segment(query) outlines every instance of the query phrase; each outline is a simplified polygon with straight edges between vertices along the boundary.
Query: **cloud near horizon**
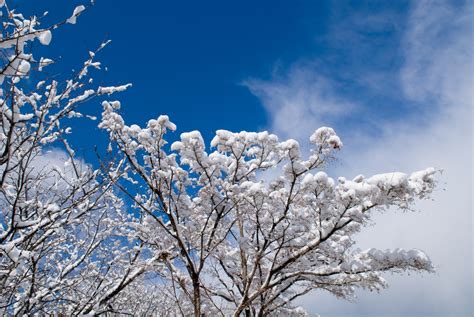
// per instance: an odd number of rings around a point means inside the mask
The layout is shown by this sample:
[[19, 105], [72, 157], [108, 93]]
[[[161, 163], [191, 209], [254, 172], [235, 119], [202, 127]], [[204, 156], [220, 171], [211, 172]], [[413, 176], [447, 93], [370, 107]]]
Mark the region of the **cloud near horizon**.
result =
[[[352, 103], [346, 94], [342, 94], [336, 80], [324, 77], [306, 63], [295, 63], [286, 74], [267, 81], [252, 79], [244, 83], [261, 100], [271, 119], [269, 129], [283, 137], [292, 137], [304, 142], [317, 126], [331, 124], [337, 128], [346, 146], [340, 155], [339, 162], [330, 172], [350, 177], [361, 173], [366, 175], [399, 170], [407, 172], [433, 166], [443, 170], [439, 178], [439, 189], [433, 195], [433, 201], [418, 202], [414, 208], [422, 212], [406, 213], [394, 210], [374, 216], [375, 226], [369, 227], [357, 237], [359, 247], [393, 248], [398, 247], [422, 249], [430, 255], [438, 272], [431, 275], [387, 276], [390, 287], [379, 295], [361, 291], [354, 303], [342, 302], [322, 292], [314, 292], [301, 300], [300, 304], [313, 314], [320, 313], [324, 316], [345, 316], [349, 315], [368, 316], [471, 316], [473, 312], [472, 233], [473, 224], [472, 211], [472, 141], [473, 73], [473, 3], [465, 2], [459, 7], [449, 2], [413, 2], [401, 33], [399, 47], [404, 60], [399, 68], [385, 75], [398, 80], [399, 94], [406, 104], [414, 105], [413, 109], [405, 108], [399, 117], [371, 117], [373, 128], [367, 128], [367, 124], [344, 126], [348, 119], [363, 115], [377, 105]], [[393, 91], [386, 91], [387, 96], [393, 95]]]

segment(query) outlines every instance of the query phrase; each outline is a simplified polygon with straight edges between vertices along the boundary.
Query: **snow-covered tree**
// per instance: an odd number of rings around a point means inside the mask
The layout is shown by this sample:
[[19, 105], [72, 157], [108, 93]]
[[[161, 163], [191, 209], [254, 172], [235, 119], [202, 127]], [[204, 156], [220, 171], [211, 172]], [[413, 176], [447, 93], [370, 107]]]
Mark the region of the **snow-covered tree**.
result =
[[213, 151], [207, 151], [201, 134], [197, 131], [182, 133], [179, 141], [167, 146], [166, 133], [177, 128], [166, 115], [149, 121], [146, 127], [125, 124], [118, 112], [120, 102], [103, 102], [104, 109], [100, 126], [109, 132], [117, 160], [109, 173], [115, 178], [118, 174], [123, 180], [116, 185], [134, 202], [132, 206], [140, 216], [141, 225], [136, 228], [137, 237], [166, 265], [160, 269], [159, 289], [171, 302], [167, 306], [176, 306], [172, 314], [189, 315], [280, 316], [305, 315], [304, 311], [292, 305], [293, 300], [315, 289], [326, 290], [341, 298], [350, 298], [356, 287], [377, 290], [387, 285], [380, 273], [406, 271], [432, 271], [433, 267], [428, 257], [420, 250], [358, 250], [353, 247], [353, 237], [369, 220], [374, 210], [384, 210], [391, 206], [407, 209], [415, 199], [428, 197], [435, 185], [435, 170], [431, 168], [410, 174], [396, 173], [381, 174], [366, 178], [362, 175], [350, 180], [341, 177], [336, 181], [322, 171], [343, 143], [332, 128], [320, 127], [309, 138], [314, 148], [308, 158], [302, 158], [297, 140], [280, 142], [277, 136], [267, 133], [217, 131], [210, 145]]
[[50, 44], [55, 28], [74, 23], [86, 7], [79, 5], [65, 21], [42, 28], [42, 18], [28, 18], [8, 8], [4, 1], [0, 0], [3, 26], [1, 35], [0, 96], [0, 312], [11, 315], [56, 314], [60, 315], [123, 313], [136, 315], [185, 316], [282, 316], [305, 315], [304, 311], [293, 304], [295, 299], [313, 290], [326, 290], [341, 298], [350, 298], [356, 288], [379, 290], [387, 285], [382, 276], [383, 272], [432, 271], [433, 267], [428, 257], [420, 250], [359, 250], [354, 245], [354, 235], [366, 225], [375, 210], [384, 211], [392, 206], [408, 210], [415, 200], [427, 198], [434, 188], [436, 171], [432, 168], [410, 174], [391, 173], [353, 179], [331, 178], [323, 171], [343, 145], [334, 130], [326, 127], [317, 129], [311, 136], [312, 152], [304, 158], [296, 140], [280, 141], [277, 136], [267, 133], [217, 131], [208, 151], [199, 131], [182, 133], [179, 141], [168, 145], [166, 133], [177, 129], [166, 115], [149, 121], [145, 127], [126, 125], [119, 112], [120, 101], [104, 101], [99, 127], [110, 135], [109, 154], [98, 161], [101, 167], [95, 168], [77, 157], [69, 141], [70, 121], [84, 116], [79, 111], [79, 106], [92, 98], [125, 90], [131, 85], [97, 87], [90, 76], [101, 64], [95, 60], [97, 54], [107, 43], [102, 43], [70, 78], [50, 79], [42, 70], [54, 62], [51, 58], [33, 56], [32, 43]]
[[9, 9], [5, 1], [0, 1], [2, 32], [0, 36], [1, 61], [0, 70], [0, 313], [11, 315], [56, 314], [79, 314], [112, 310], [110, 304], [120, 292], [147, 268], [140, 250], [131, 246], [135, 241], [129, 241], [128, 214], [123, 213], [121, 200], [110, 191], [112, 183], [102, 176], [100, 171], [78, 159], [68, 141], [71, 120], [84, 116], [78, 110], [79, 105], [90, 98], [123, 90], [129, 86], [109, 87], [94, 87], [90, 72], [91, 68], [100, 68], [100, 63], [94, 60], [95, 54], [107, 44], [102, 44], [96, 52], [90, 52], [87, 61], [70, 78], [52, 79], [45, 75], [43, 69], [54, 62], [50, 59], [33, 55], [32, 44], [37, 41], [43, 45], [51, 44], [53, 30], [66, 24], [73, 24], [86, 7], [78, 6], [71, 16], [59, 23], [42, 28], [38, 17], [25, 18], [22, 14]]

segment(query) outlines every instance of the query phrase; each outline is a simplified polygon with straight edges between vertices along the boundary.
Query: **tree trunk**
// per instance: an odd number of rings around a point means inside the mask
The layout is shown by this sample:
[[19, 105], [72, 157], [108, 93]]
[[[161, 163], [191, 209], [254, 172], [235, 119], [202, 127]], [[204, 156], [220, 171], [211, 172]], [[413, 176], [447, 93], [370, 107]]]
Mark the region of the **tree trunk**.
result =
[[194, 312], [194, 316], [196, 317], [200, 317], [202, 316], [201, 311], [201, 307], [200, 288], [200, 284], [198, 278], [193, 278], [193, 298]]

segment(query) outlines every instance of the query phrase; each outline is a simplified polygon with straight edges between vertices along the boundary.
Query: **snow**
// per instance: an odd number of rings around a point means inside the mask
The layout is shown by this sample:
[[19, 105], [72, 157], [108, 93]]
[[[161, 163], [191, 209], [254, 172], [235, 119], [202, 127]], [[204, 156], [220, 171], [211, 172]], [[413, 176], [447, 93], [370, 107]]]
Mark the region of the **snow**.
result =
[[19, 262], [21, 258], [27, 258], [31, 257], [31, 252], [23, 250], [18, 249], [16, 245], [15, 245], [17, 241], [11, 241], [11, 242], [0, 244], [0, 249], [4, 251], [12, 261], [16, 263]]
[[127, 83], [129, 84], [119, 86], [101, 87], [98, 88], [98, 94], [101, 95], [105, 95], [103, 94], [110, 95], [117, 92], [121, 92], [126, 90], [131, 87], [132, 87], [132, 85], [131, 83]]
[[392, 265], [396, 263], [404, 263], [406, 266], [421, 267], [431, 270], [432, 268], [431, 262], [429, 258], [423, 251], [415, 249], [407, 250], [398, 248], [391, 250], [386, 250], [384, 251], [372, 248], [364, 252], [363, 255], [365, 255], [380, 263], [386, 262], [388, 265]]
[[298, 141], [297, 141], [293, 139], [290, 139], [285, 141], [280, 144], [282, 150], [286, 152], [288, 152], [288, 154], [291, 158], [295, 158], [296, 159], [300, 157], [300, 150]]
[[194, 130], [194, 131], [182, 133], [180, 137], [183, 142], [189, 142], [191, 143], [195, 141], [193, 140], [198, 140], [203, 143], [203, 140], [200, 132], [196, 130]]
[[356, 176], [353, 180], [353, 182], [358, 183], [362, 182], [365, 178], [364, 175], [360, 175]]
[[166, 115], [161, 115], [155, 120], [153, 119], [149, 120], [148, 125], [151, 129], [159, 128], [163, 127], [168, 129], [172, 131], [175, 131], [176, 129], [176, 125], [170, 121], [168, 116]]
[[328, 183], [329, 179], [328, 175], [324, 172], [323, 171], [319, 171], [315, 174], [307, 173], [303, 179], [302, 184], [302, 186], [308, 186], [312, 188], [316, 186], [326, 186]]
[[70, 99], [70, 100], [68, 104], [71, 105], [76, 103], [81, 102], [85, 100], [91, 96], [95, 93], [95, 91], [91, 89], [87, 90], [85, 90], [82, 94], [74, 98]]
[[328, 180], [328, 176], [325, 172], [321, 171], [320, 171], [316, 173], [314, 177], [315, 181], [321, 183], [326, 183]]
[[35, 116], [31, 113], [29, 114], [17, 114], [16, 116], [16, 120], [20, 122], [21, 121], [26, 121], [30, 120]]
[[141, 132], [141, 128], [137, 125], [136, 124], [132, 124], [129, 128], [128, 126], [128, 133], [133, 137], [137, 137], [140, 132]]
[[50, 30], [46, 30], [46, 31], [41, 32], [39, 36], [38, 35], [38, 39], [42, 45], [49, 45], [52, 39], [52, 34]]
[[327, 141], [328, 144], [331, 145], [332, 148], [338, 148], [342, 147], [342, 143], [340, 139], [337, 135], [333, 135], [329, 137]]
[[328, 127], [319, 127], [310, 137], [310, 142], [317, 145], [328, 145], [332, 148], [336, 149], [341, 148], [343, 144], [342, 143], [339, 137], [338, 137], [333, 129]]
[[391, 173], [387, 173], [375, 175], [371, 177], [367, 180], [367, 183], [375, 185], [384, 188], [394, 187], [398, 187], [403, 186], [408, 184], [408, 178], [407, 174], [399, 172], [393, 172]]
[[76, 24], [77, 17], [85, 10], [85, 6], [84, 5], [80, 5], [75, 8], [71, 17], [66, 20], [66, 22], [72, 24]]
[[50, 64], [54, 63], [54, 61], [48, 58], [45, 58], [41, 57], [39, 64], [38, 70], [41, 71], [42, 71], [42, 69], [46, 66], [50, 65]]
[[24, 75], [28, 74], [31, 68], [31, 66], [29, 62], [25, 60], [22, 60], [18, 68], [18, 71], [23, 75]]
[[[436, 170], [432, 168], [408, 174], [398, 172], [375, 175], [367, 179], [362, 174], [353, 179], [340, 177], [337, 183], [322, 170], [331, 160], [333, 151], [342, 147], [342, 143], [333, 128], [321, 127], [311, 135], [310, 140], [315, 146], [308, 160], [303, 160], [297, 140], [279, 141], [277, 136], [264, 131], [258, 132], [217, 130], [208, 152], [200, 131], [185, 132], [168, 148], [165, 133], [176, 130], [176, 125], [165, 115], [149, 120], [145, 127], [135, 124], [127, 125], [119, 112], [120, 101], [104, 101], [100, 128], [109, 131], [107, 163], [100, 168], [77, 166], [73, 150], [64, 139], [69, 156], [50, 169], [37, 168], [42, 175], [28, 177], [28, 187], [32, 195], [17, 192], [23, 181], [17, 177], [32, 166], [12, 165], [12, 172], [3, 185], [5, 197], [18, 197], [18, 208], [24, 208], [25, 213], [15, 213], [15, 207], [5, 204], [5, 227], [0, 227], [0, 237], [16, 230], [0, 247], [8, 266], [15, 267], [5, 283], [17, 288], [12, 290], [20, 314], [21, 305], [50, 300], [52, 307], [60, 297], [66, 308], [71, 299], [77, 300], [77, 307], [90, 305], [87, 313], [99, 312], [110, 303], [133, 300], [150, 293], [135, 290], [147, 283], [142, 273], [157, 273], [188, 286], [191, 277], [185, 267], [196, 269], [203, 290], [212, 289], [239, 303], [244, 296], [233, 286], [223, 287], [221, 281], [229, 281], [229, 285], [247, 284], [247, 299], [272, 298], [272, 292], [279, 295], [272, 304], [284, 304], [282, 310], [274, 311], [275, 316], [301, 312], [280, 300], [290, 299], [304, 286], [317, 287], [318, 283], [341, 297], [349, 296], [353, 287], [376, 289], [384, 284], [379, 272], [407, 270], [433, 270], [429, 259], [422, 251], [405, 249], [353, 251], [354, 237], [371, 220], [372, 210], [389, 211], [389, 206], [406, 207], [418, 198], [425, 198], [434, 188]], [[0, 108], [5, 123], [15, 122], [14, 145], [22, 144], [12, 154], [22, 159], [29, 149], [31, 133], [39, 132], [38, 151], [45, 150], [40, 145], [50, 143], [72, 132], [63, 118], [83, 116], [73, 106], [95, 95], [108, 95], [128, 89], [132, 84], [94, 88], [93, 80], [85, 77], [88, 67], [100, 68], [100, 63], [93, 60], [95, 53], [91, 51], [83, 69], [77, 77], [61, 82], [51, 79], [37, 84], [37, 92], [23, 92], [19, 86], [12, 90], [19, 107], [12, 107], [7, 99]], [[22, 38], [14, 38], [1, 42], [0, 47], [21, 53], [8, 57], [13, 64], [0, 75], [19, 80], [31, 71], [33, 56], [23, 53], [25, 45], [37, 38], [42, 45], [49, 45], [52, 36], [50, 30], [36, 30]], [[38, 267], [48, 269], [48, 274], [38, 274], [33, 296], [23, 297], [24, 284], [9, 280], [12, 272], [29, 281], [34, 250], [21, 240], [31, 238], [45, 254]], [[26, 20], [12, 13], [12, 30], [17, 25], [34, 27], [36, 19]], [[66, 22], [74, 24], [85, 7], [80, 5]], [[112, 300], [104, 298], [127, 283], [132, 283]], [[249, 271], [257, 274], [244, 281], [242, 271], [245, 260]], [[133, 202], [114, 193], [129, 188]], [[77, 298], [69, 295], [77, 290], [92, 290], [91, 298], [86, 291]], [[49, 58], [40, 58], [39, 69], [53, 62]], [[212, 306], [203, 295], [202, 307], [212, 311]], [[111, 274], [100, 268], [103, 263], [110, 263]], [[161, 267], [163, 258], [169, 258], [169, 268]], [[32, 82], [28, 86], [34, 87], [36, 76], [30, 76]], [[6, 134], [0, 132], [0, 141], [5, 142]], [[183, 305], [186, 315], [193, 312]], [[118, 213], [117, 219], [112, 216], [113, 210]], [[262, 174], [272, 167], [272, 173]], [[135, 252], [137, 257], [129, 261]], [[215, 264], [217, 269], [208, 270]]]

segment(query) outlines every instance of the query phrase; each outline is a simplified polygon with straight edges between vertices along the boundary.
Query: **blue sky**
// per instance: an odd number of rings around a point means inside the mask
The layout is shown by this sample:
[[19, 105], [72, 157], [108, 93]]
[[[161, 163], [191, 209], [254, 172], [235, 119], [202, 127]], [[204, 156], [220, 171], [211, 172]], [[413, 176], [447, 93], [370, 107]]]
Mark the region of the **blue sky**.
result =
[[[399, 46], [400, 30], [405, 26], [409, 2], [398, 1], [394, 4], [383, 2], [296, 1], [291, 3], [269, 1], [256, 4], [252, 1], [225, 3], [218, 1], [194, 2], [175, 1], [141, 1], [134, 6], [127, 1], [96, 1], [95, 5], [82, 16], [78, 25], [65, 27], [55, 32], [52, 46], [44, 49], [53, 52], [53, 57], [62, 56], [61, 71], [77, 67], [87, 52], [105, 39], [111, 39], [112, 43], [98, 58], [109, 68], [105, 74], [98, 74], [98, 79], [109, 84], [133, 82], [134, 88], [121, 96], [125, 116], [132, 122], [140, 123], [165, 112], [177, 124], [180, 131], [199, 129], [208, 139], [216, 129], [243, 130], [266, 129], [269, 123], [268, 113], [259, 100], [242, 83], [250, 79], [270, 79], [284, 75], [295, 63], [308, 62], [311, 68], [327, 78], [336, 89], [354, 104], [363, 105], [362, 113], [370, 112], [370, 117], [388, 118], [406, 114], [407, 102], [400, 102], [397, 91], [399, 87], [384, 76], [384, 85], [391, 88], [390, 94], [375, 87], [368, 87], [363, 80], [374, 80], [378, 73], [396, 69], [402, 62]], [[65, 17], [79, 1], [18, 1], [14, 4], [30, 14], [49, 10], [47, 21], [53, 21]], [[387, 11], [384, 21], [366, 22], [365, 17]], [[349, 116], [344, 121], [345, 126], [357, 120]], [[79, 140], [81, 147], [90, 145]], [[353, 19], [359, 20], [356, 26]]]
[[[89, 50], [94, 49], [104, 39], [112, 39], [112, 44], [98, 56], [109, 71], [96, 76], [97, 83], [114, 84], [133, 83], [133, 89], [113, 97], [121, 100], [124, 117], [131, 123], [143, 124], [149, 119], [165, 113], [178, 125], [178, 133], [198, 129], [208, 141], [216, 129], [241, 130], [270, 130], [285, 138], [296, 138], [303, 142], [320, 125], [333, 125], [345, 144], [340, 160], [331, 168], [331, 172], [351, 177], [360, 173], [369, 174], [399, 170], [407, 172], [433, 165], [444, 170], [434, 201], [416, 204], [421, 213], [407, 214], [393, 212], [376, 217], [377, 225], [370, 228], [358, 238], [362, 247], [416, 247], [426, 251], [438, 267], [438, 273], [430, 276], [387, 276], [392, 287], [378, 295], [361, 292], [355, 303], [340, 302], [320, 293], [311, 294], [301, 302], [312, 314], [318, 312], [326, 316], [470, 316], [473, 312], [472, 237], [472, 168], [473, 44], [473, 3], [465, 1], [245, 1], [234, 2], [212, 1], [99, 1], [80, 17], [77, 25], [67, 25], [55, 32], [50, 47], [38, 47], [47, 56], [61, 61], [58, 71], [66, 72], [81, 65]], [[17, 0], [13, 3], [25, 13], [51, 12], [45, 20], [51, 22], [68, 17], [79, 1], [36, 1]], [[105, 145], [106, 136], [96, 128], [96, 123], [82, 121], [75, 129], [73, 140], [81, 155], [93, 164], [94, 156], [91, 151], [94, 145]], [[100, 107], [96, 99], [85, 106], [88, 113], [100, 114]]]

